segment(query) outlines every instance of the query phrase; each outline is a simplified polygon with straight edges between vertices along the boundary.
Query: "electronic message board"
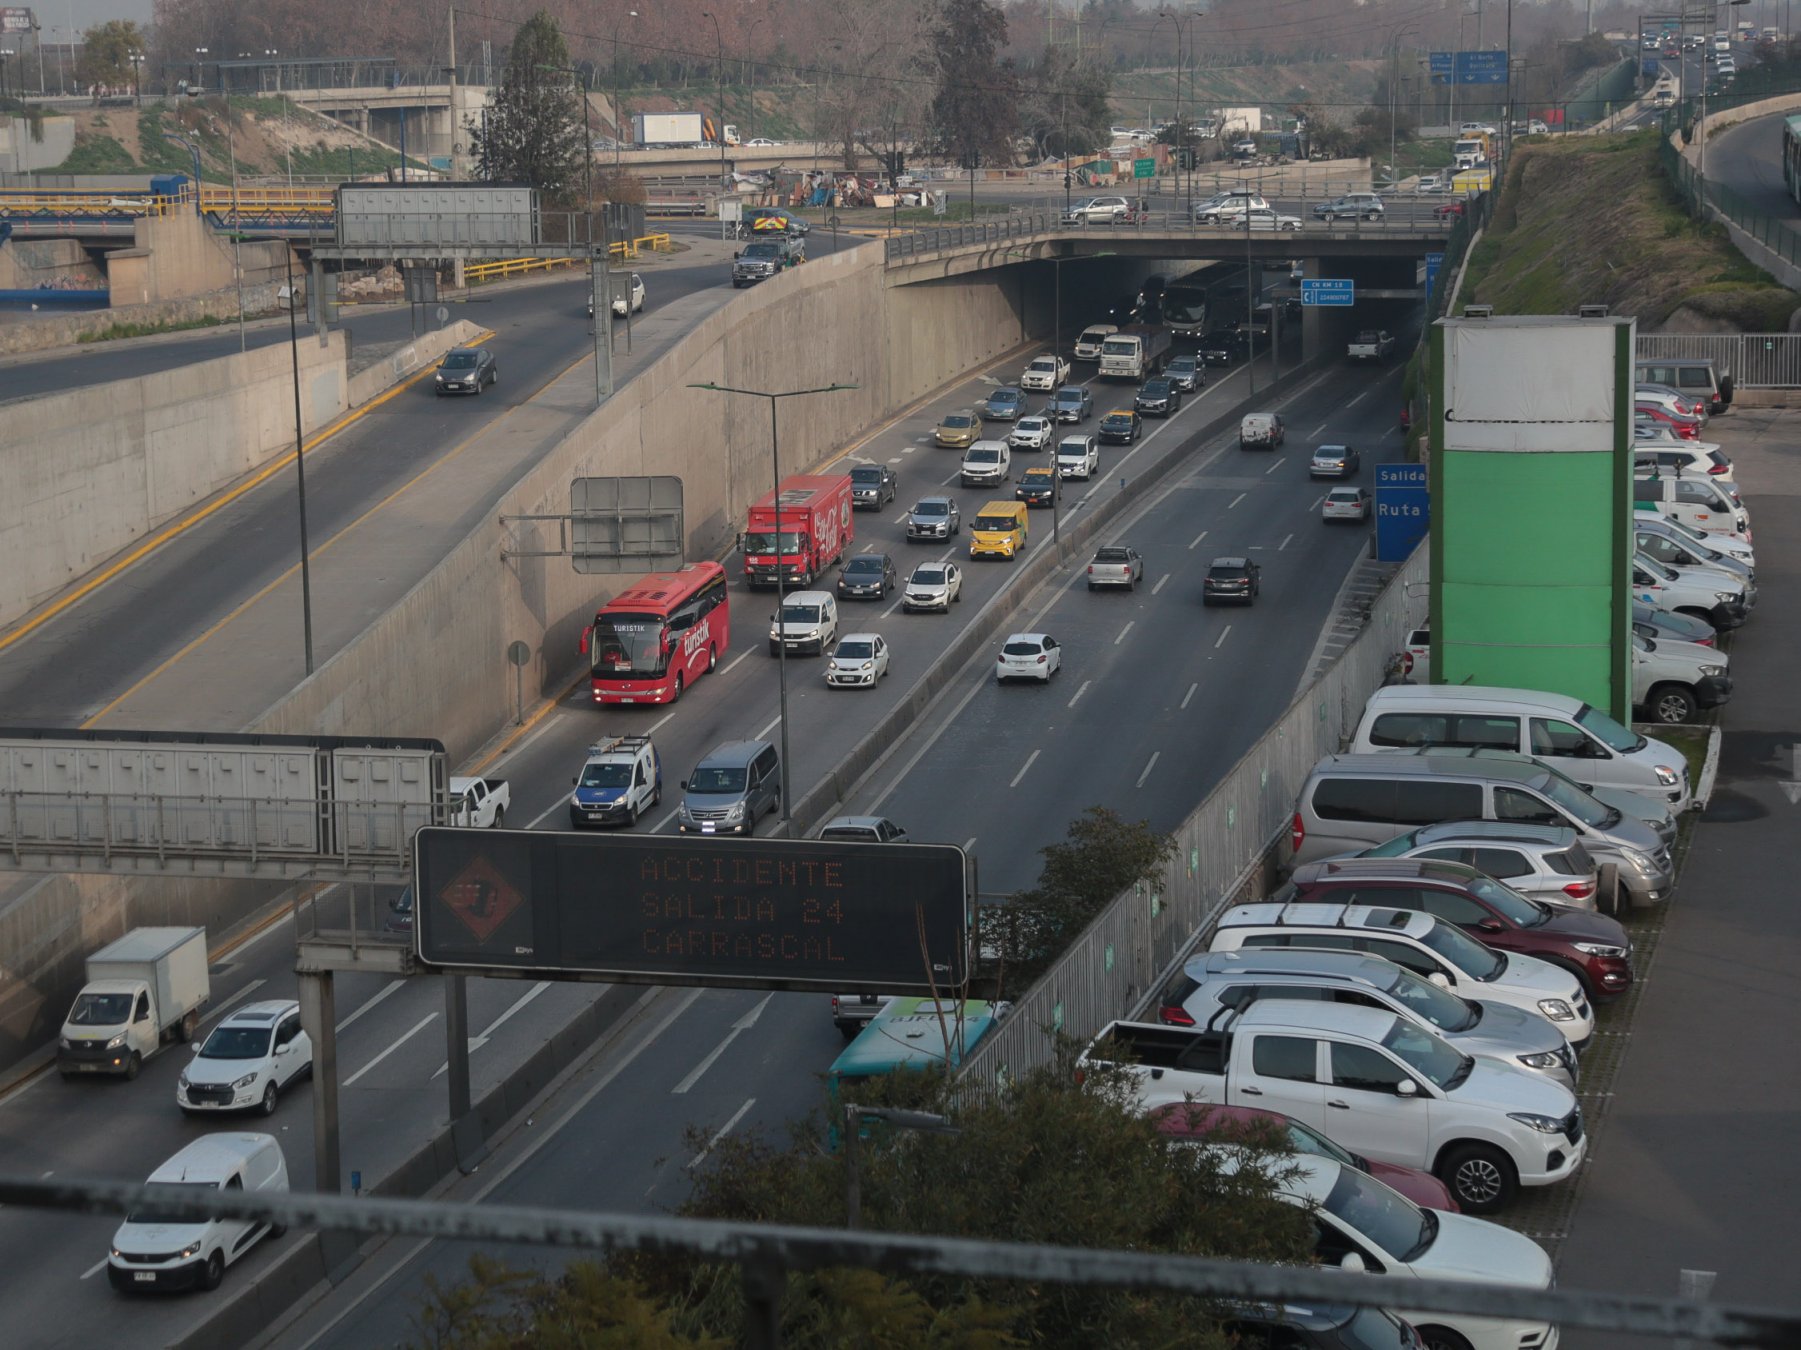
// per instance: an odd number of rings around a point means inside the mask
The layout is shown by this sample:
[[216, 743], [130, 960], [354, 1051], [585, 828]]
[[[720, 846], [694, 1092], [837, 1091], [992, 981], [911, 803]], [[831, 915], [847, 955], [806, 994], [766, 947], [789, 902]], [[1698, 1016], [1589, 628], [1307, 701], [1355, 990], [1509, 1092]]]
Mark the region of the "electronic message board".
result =
[[415, 835], [415, 932], [419, 958], [428, 966], [481, 972], [645, 983], [909, 993], [954, 988], [968, 977], [970, 907], [966, 857], [959, 846], [590, 834], [427, 827]]

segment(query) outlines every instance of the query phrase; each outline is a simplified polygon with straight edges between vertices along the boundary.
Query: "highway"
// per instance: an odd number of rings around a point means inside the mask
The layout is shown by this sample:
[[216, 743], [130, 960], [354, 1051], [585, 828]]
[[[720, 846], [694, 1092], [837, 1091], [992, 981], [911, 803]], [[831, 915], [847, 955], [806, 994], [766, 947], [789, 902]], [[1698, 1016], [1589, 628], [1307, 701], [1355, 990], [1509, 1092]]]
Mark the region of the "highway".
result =
[[[1312, 379], [1289, 407], [1294, 438], [1285, 452], [1244, 462], [1215, 445], [1183, 447], [1197, 462], [1122, 533], [1145, 552], [1152, 573], [1138, 595], [1092, 595], [1059, 583], [1033, 601], [1069, 648], [1069, 669], [1050, 689], [993, 689], [979, 661], [916, 772], [936, 774], [949, 754], [981, 788], [981, 800], [921, 801], [909, 774], [893, 802], [871, 801], [927, 838], [975, 839], [985, 889], [1010, 889], [1033, 879], [1032, 857], [1089, 801], [1108, 800], [1169, 826], [1190, 810], [1200, 790], [1289, 698], [1363, 530], [1323, 527], [1312, 511], [1322, 490], [1304, 479], [1309, 432], [1392, 446], [1393, 376], [1334, 369]], [[470, 981], [474, 1089], [480, 1095], [597, 997], [626, 1020], [617, 1042], [573, 1081], [608, 1084], [591, 1099], [633, 1142], [587, 1140], [589, 1121], [519, 1167], [520, 1185], [566, 1173], [574, 1157], [596, 1156], [612, 1191], [568, 1197], [584, 1204], [669, 1204], [680, 1197], [682, 1130], [689, 1125], [776, 1126], [808, 1110], [815, 1078], [839, 1045], [821, 998]], [[202, 642], [217, 614], [284, 562], [287, 492], [271, 484], [221, 512], [168, 551], [0, 655], [7, 698], [31, 709], [15, 720], [66, 724], [94, 714], [180, 639], [161, 630], [176, 625]], [[522, 289], [499, 329], [503, 396], [443, 405], [415, 387], [308, 458], [316, 517], [339, 523], [477, 433], [586, 346], [579, 281]], [[491, 769], [514, 780], [513, 824], [561, 825], [566, 785], [589, 741], [606, 732], [653, 729], [673, 781], [719, 739], [771, 734], [776, 715], [775, 668], [763, 649], [769, 599], [734, 590], [732, 651], [676, 708], [594, 711], [578, 689]], [[411, 1152], [444, 1118], [442, 993], [437, 981], [338, 980], [345, 1169], [379, 1177]], [[136, 1179], [212, 1123], [183, 1120], [171, 1100], [184, 1051], [170, 1050], [133, 1085], [36, 1079], [0, 1103], [0, 1137], [19, 1164], [44, 1174], [95, 1173]], [[0, 1295], [0, 1316], [37, 1346], [77, 1346], [117, 1338], [128, 1315], [134, 1339], [162, 1343], [205, 1315], [207, 1299], [157, 1300], [125, 1308], [102, 1287], [108, 1221], [0, 1213], [0, 1250], [18, 1275]], [[970, 567], [968, 598], [953, 616], [905, 616], [847, 602], [846, 622], [888, 633], [898, 659], [886, 689], [827, 693], [809, 660], [791, 665], [793, 781], [802, 793], [836, 762], [1017, 570], [997, 561]], [[953, 479], [958, 455], [921, 444], [938, 413], [1015, 374], [1023, 358], [978, 376], [852, 449], [852, 458], [888, 460], [901, 475], [900, 499], [881, 516], [859, 516], [860, 547], [887, 547], [901, 564], [937, 553], [901, 542], [900, 509]], [[1212, 374], [1208, 391], [1135, 448], [1103, 451], [1103, 476], [1065, 499], [1073, 513], [1117, 490], [1118, 478], [1242, 395], [1244, 373]], [[293, 996], [288, 925], [279, 923], [215, 968], [215, 1015], [245, 999]], [[1267, 556], [1265, 601], [1248, 613], [1197, 609], [1198, 576], [1213, 552], [1239, 549]], [[279, 1135], [299, 1188], [312, 1186], [309, 1089], [297, 1089], [269, 1121], [232, 1122]], [[678, 282], [679, 268], [657, 274], [651, 306], [727, 298], [717, 262]], [[1161, 711], [1127, 739], [1105, 723], [1155, 673]], [[367, 1312], [400, 1327], [419, 1271], [409, 1266]], [[1178, 755], [1164, 742], [1177, 726], [1202, 728], [1203, 743]], [[229, 1291], [269, 1258], [262, 1250], [228, 1276]], [[894, 774], [915, 752], [902, 744], [881, 772]], [[967, 517], [992, 492], [960, 492]], [[465, 520], [435, 526], [459, 538]], [[731, 1051], [708, 1058], [729, 1033]]]

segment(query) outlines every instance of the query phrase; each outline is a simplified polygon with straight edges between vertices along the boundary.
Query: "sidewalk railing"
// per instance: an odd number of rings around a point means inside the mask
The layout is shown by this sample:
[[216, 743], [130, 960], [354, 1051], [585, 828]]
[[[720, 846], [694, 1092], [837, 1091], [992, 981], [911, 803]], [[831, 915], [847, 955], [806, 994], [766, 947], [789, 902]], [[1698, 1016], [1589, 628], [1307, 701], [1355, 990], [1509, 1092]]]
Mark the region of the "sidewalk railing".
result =
[[1721, 375], [1731, 374], [1736, 389], [1801, 389], [1801, 333], [1682, 334], [1641, 332], [1637, 335], [1636, 354], [1639, 360], [1711, 360]]

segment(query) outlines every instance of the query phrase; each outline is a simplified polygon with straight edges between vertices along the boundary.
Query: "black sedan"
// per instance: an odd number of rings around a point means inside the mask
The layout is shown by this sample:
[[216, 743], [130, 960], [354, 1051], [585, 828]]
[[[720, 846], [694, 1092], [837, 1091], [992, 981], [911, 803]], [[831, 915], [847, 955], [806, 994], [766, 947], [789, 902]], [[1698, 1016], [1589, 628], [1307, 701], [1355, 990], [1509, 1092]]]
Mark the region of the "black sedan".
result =
[[840, 573], [836, 586], [838, 597], [883, 600], [898, 584], [896, 569], [890, 555], [869, 553], [855, 556], [846, 563]]
[[1099, 439], [1104, 443], [1132, 444], [1138, 440], [1142, 432], [1142, 419], [1135, 409], [1119, 409], [1108, 413], [1099, 424]]
[[440, 395], [451, 393], [466, 393], [479, 395], [484, 387], [497, 383], [497, 366], [493, 353], [485, 348], [473, 347], [462, 347], [451, 350], [444, 358], [434, 376], [435, 390]]
[[1169, 378], [1158, 377], [1145, 381], [1135, 397], [1134, 405], [1137, 412], [1149, 416], [1168, 417], [1181, 408], [1183, 394]]

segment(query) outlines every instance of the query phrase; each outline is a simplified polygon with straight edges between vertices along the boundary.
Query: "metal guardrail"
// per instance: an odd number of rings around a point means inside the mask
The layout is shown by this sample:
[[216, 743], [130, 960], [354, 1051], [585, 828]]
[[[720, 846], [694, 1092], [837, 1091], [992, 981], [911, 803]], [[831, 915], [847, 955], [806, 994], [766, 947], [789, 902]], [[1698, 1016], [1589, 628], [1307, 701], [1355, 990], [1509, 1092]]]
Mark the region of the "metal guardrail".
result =
[[[464, 275], [467, 282], [478, 283], [550, 269], [586, 265], [585, 259], [570, 257], [555, 258], [518, 258], [466, 264]], [[627, 261], [636, 259], [644, 252], [669, 252], [674, 247], [668, 233], [655, 233], [609, 245], [608, 252], [613, 261]]]
[[179, 209], [191, 209], [192, 197], [185, 192], [176, 196], [129, 192], [111, 193], [38, 191], [24, 192], [0, 191], [0, 217], [21, 215], [148, 216], [167, 215]]
[[1392, 659], [1424, 610], [1429, 551], [1421, 544], [1371, 606], [1365, 629], [1233, 768], [1173, 834], [1178, 850], [1158, 880], [1120, 894], [1035, 985], [1016, 1000], [1013, 1010], [966, 1060], [959, 1081], [978, 1091], [997, 1091], [1022, 1073], [1051, 1061], [1056, 1032], [1086, 1040], [1145, 998], [1202, 927], [1241, 895], [1276, 839], [1288, 828], [1295, 800], [1309, 772], [1323, 756], [1339, 752], [1354, 729], [1370, 693], [1382, 684]]
[[1636, 354], [1639, 360], [1711, 359], [1718, 371], [1733, 377], [1735, 389], [1801, 389], [1801, 333], [1687, 334], [1641, 333], [1637, 335]]

